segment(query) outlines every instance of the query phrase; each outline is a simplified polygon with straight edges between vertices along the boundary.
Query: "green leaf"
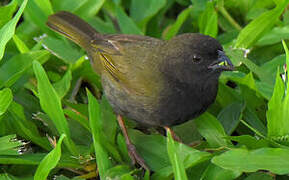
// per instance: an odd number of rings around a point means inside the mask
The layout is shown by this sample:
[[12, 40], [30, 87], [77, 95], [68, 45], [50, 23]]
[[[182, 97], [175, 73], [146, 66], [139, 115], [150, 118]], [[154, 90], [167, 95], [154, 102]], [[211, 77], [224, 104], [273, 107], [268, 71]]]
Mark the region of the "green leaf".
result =
[[213, 163], [223, 168], [235, 171], [248, 172], [254, 172], [260, 170], [267, 170], [280, 175], [289, 173], [289, 149], [273, 148], [262, 148], [260, 149], [250, 151], [246, 149], [233, 149], [226, 152], [220, 155], [214, 157], [212, 160]]
[[283, 3], [284, 3], [285, 0], [272, 0], [274, 1], [276, 5]]
[[242, 63], [247, 66], [250, 70], [251, 71], [257, 75], [261, 80], [262, 81], [268, 84], [272, 84], [273, 83], [272, 81], [271, 74], [270, 74], [262, 69], [261, 68], [260, 66], [259, 66], [249, 59], [245, 57], [244, 56], [244, 52], [238, 49], [233, 49], [229, 48], [231, 49], [226, 49], [226, 54], [229, 56], [232, 61], [234, 65], [238, 66], [242, 64]]
[[28, 1], [29, 0], [24, 0], [21, 6], [16, 14], [12, 20], [11, 20], [3, 26], [0, 30], [0, 61], [4, 55], [5, 47], [8, 42], [13, 36], [14, 35], [16, 26], [18, 21], [19, 21], [20, 17], [22, 14], [25, 8]]
[[265, 172], [255, 172], [257, 173], [253, 173], [249, 175], [249, 176], [244, 179], [245, 180], [274, 180], [274, 176], [269, 174]]
[[184, 144], [188, 144], [192, 142], [199, 141], [203, 138], [202, 137], [197, 130], [196, 124], [192, 121], [191, 120], [182, 124], [172, 127], [174, 132], [177, 134]]
[[205, 137], [210, 146], [215, 148], [218, 147], [224, 147], [229, 146], [232, 144], [227, 140], [224, 138], [227, 136], [221, 123], [212, 115], [206, 112], [194, 120], [197, 126], [197, 128], [200, 134], [204, 137]]
[[0, 91], [0, 116], [4, 114], [8, 108], [13, 99], [13, 95], [11, 90], [8, 88], [6, 88]]
[[105, 96], [103, 96], [100, 103], [101, 118], [106, 121], [104, 122], [106, 123], [102, 123], [102, 128], [104, 133], [106, 134], [110, 134], [111, 135], [106, 138], [113, 144], [115, 144], [116, 135], [118, 126], [116, 119], [116, 116], [107, 99]]
[[227, 138], [233, 141], [238, 142], [238, 145], [244, 145], [249, 149], [256, 149], [264, 147], [269, 146], [269, 142], [267, 140], [261, 139], [256, 139], [256, 138], [249, 135], [242, 135], [238, 136], [232, 136]]
[[15, 34], [14, 33], [13, 39], [18, 49], [21, 53], [25, 53], [29, 52], [29, 49], [23, 41]]
[[181, 27], [188, 17], [192, 11], [192, 7], [188, 7], [179, 14], [174, 24], [170, 25], [164, 32], [163, 30], [163, 39], [168, 40], [175, 36], [178, 32]]
[[131, 170], [129, 166], [125, 165], [119, 165], [115, 166], [108, 170], [107, 175], [107, 179], [119, 179], [123, 180], [124, 178], [124, 176], [129, 175], [131, 174]]
[[50, 2], [50, 0], [32, 0], [30, 1], [34, 1], [37, 6], [47, 15], [45, 16], [48, 16], [54, 13], [53, 12], [52, 6]]
[[16, 10], [17, 6], [17, 0], [12, 0], [10, 3], [5, 6], [1, 6], [0, 9], [0, 18], [1, 16], [0, 23], [0, 28], [5, 24], [12, 18], [13, 14]]
[[[128, 131], [129, 135], [139, 154], [145, 161], [151, 170], [155, 172], [152, 178], [157, 180], [161, 179], [165, 179], [173, 175], [173, 168], [170, 162], [167, 149], [167, 140], [164, 136], [158, 135], [146, 135], [141, 133], [140, 131], [129, 129]], [[175, 148], [179, 154], [180, 159], [186, 169], [192, 167], [209, 159], [211, 155], [207, 152], [199, 151], [181, 143], [175, 142]]]
[[21, 54], [14, 56], [7, 62], [0, 66], [0, 88], [4, 87], [2, 86], [8, 87], [12, 86], [21, 76], [31, 68], [33, 60], [38, 61], [41, 63], [41, 64], [45, 62], [49, 59], [50, 55], [49, 51], [43, 50], [39, 50], [41, 51], [31, 51], [27, 53]]
[[45, 137], [41, 137], [39, 132], [36, 126], [32, 121], [28, 121], [26, 118], [24, 113], [24, 109], [21, 105], [16, 103], [17, 102], [12, 102], [8, 110], [11, 123], [15, 129], [17, 129], [16, 133], [20, 136], [26, 138], [24, 139], [29, 140], [38, 145], [46, 150], [51, 150], [51, 146], [47, 138]]
[[134, 34], [143, 35], [143, 33], [137, 26], [131, 18], [127, 16], [127, 15], [121, 7], [117, 6], [116, 7], [116, 17], [120, 27], [122, 33], [127, 34]]
[[42, 46], [43, 44], [44, 48], [52, 52], [53, 54], [54, 55], [61, 59], [65, 62], [69, 64], [73, 64], [84, 54], [80, 53], [79, 49], [76, 48], [71, 46], [71, 45], [67, 40], [63, 40], [57, 39], [49, 36], [47, 37], [42, 38], [44, 39], [40, 39], [36, 40], [39, 42], [42, 41]]
[[217, 119], [221, 122], [224, 128], [225, 132], [229, 135], [231, 135], [238, 125], [242, 116], [241, 115], [245, 107], [246, 106], [242, 103], [237, 102], [232, 104], [231, 104], [224, 108], [222, 110], [218, 115]]
[[[287, 46], [284, 40], [282, 40], [282, 44], [285, 51], [286, 57], [286, 66], [288, 66], [289, 64], [289, 51]], [[289, 84], [287, 83], [286, 91], [287, 90], [289, 89]], [[287, 73], [286, 81], [288, 81], [288, 77], [289, 78]], [[287, 69], [286, 74], [288, 71]]]
[[19, 140], [16, 139], [16, 135], [8, 135], [6, 136], [0, 137], [0, 155], [17, 155], [21, 154], [17, 151], [20, 150], [20, 147], [24, 145], [24, 143]]
[[262, 46], [271, 45], [277, 43], [278, 43], [283, 39], [288, 39], [289, 37], [289, 25], [282, 27], [275, 27], [270, 31], [260, 38], [256, 43], [257, 46]]
[[87, 91], [88, 99], [89, 119], [90, 126], [93, 138], [95, 154], [100, 177], [101, 179], [105, 179], [107, 171], [112, 167], [112, 165], [107, 152], [106, 151], [103, 147], [103, 143], [104, 139], [101, 138], [102, 129], [101, 124], [101, 114], [99, 104], [97, 101], [89, 91]]
[[254, 110], [248, 107], [247, 106], [243, 112], [243, 119], [251, 126], [256, 130], [253, 131], [257, 132], [256, 131], [260, 132], [264, 137], [267, 133], [267, 129], [263, 122], [263, 121], [259, 120], [261, 119], [259, 118]]
[[92, 0], [87, 0], [86, 3], [85, 3], [80, 7], [79, 7], [75, 13], [79, 15], [84, 18], [95, 16], [98, 12], [106, 0], [96, 0], [98, 1]]
[[138, 0], [132, 0], [130, 10], [130, 15], [135, 22], [139, 25], [140, 29], [144, 30], [146, 27], [146, 25], [150, 19], [158, 13], [166, 4], [166, 0], [157, 0], [159, 1], [151, 0], [140, 1]]
[[[268, 136], [273, 137], [277, 137], [289, 135], [289, 118], [288, 120], [289, 114], [289, 110], [288, 112], [289, 104], [289, 96], [287, 92], [286, 94], [286, 89], [288, 92], [288, 88], [289, 86], [287, 82], [287, 88], [279, 75], [279, 71], [277, 71], [276, 77], [276, 81], [273, 94], [271, 98], [268, 103], [268, 110], [266, 114], [267, 118]], [[287, 47], [285, 43], [283, 41], [283, 45], [286, 53], [286, 63], [288, 66], [289, 62], [289, 55]]]
[[240, 96], [236, 91], [229, 87], [224, 83], [219, 83], [218, 91], [216, 99], [216, 102], [222, 106], [223, 107], [227, 106], [237, 101], [242, 101], [241, 97]]
[[60, 137], [58, 142], [57, 143], [55, 148], [49, 153], [48, 153], [40, 163], [35, 173], [34, 178], [36, 180], [45, 180], [52, 169], [55, 168], [59, 161], [61, 156], [61, 146], [63, 139], [67, 136], [64, 134], [63, 133]]
[[205, 171], [209, 165], [210, 164], [210, 160], [207, 160], [203, 162], [198, 164], [197, 165], [192, 167], [188, 169], [187, 168], [186, 174], [187, 172], [188, 179], [193, 180], [201, 180], [201, 178]]
[[[145, 135], [138, 131], [132, 129], [128, 129], [128, 133], [133, 143], [136, 147], [137, 151], [141, 157], [143, 157], [144, 160], [152, 171], [159, 171], [162, 169], [171, 165], [170, 162], [167, 151], [167, 145], [166, 138], [162, 136], [158, 135]], [[171, 168], [169, 173], [170, 175], [173, 171]], [[156, 152], [155, 149], [159, 149]], [[155, 148], [150, 148], [153, 147]]]
[[199, 27], [200, 33], [207, 35], [208, 35], [215, 38], [217, 36], [218, 32], [218, 16], [214, 6], [214, 2], [207, 2], [207, 6], [205, 10], [199, 17]]
[[8, 174], [0, 174], [0, 179], [3, 180], [12, 180], [9, 176]]
[[69, 91], [70, 87], [72, 78], [71, 72], [72, 71], [68, 70], [61, 80], [60, 80], [54, 84], [53, 85], [60, 99], [62, 99], [66, 94]]
[[175, 143], [172, 137], [170, 130], [167, 130], [167, 149], [170, 160], [173, 168], [174, 174], [174, 179], [179, 180], [186, 180], [188, 179], [186, 173], [183, 163], [180, 158], [179, 155], [178, 149], [175, 147]]
[[[26, 153], [28, 154], [18, 155], [0, 155], [0, 164], [11, 165], [38, 165], [43, 159], [48, 154], [44, 153]], [[74, 168], [80, 168], [83, 166], [81, 165], [80, 165], [78, 160], [74, 158], [72, 158], [70, 154], [62, 154], [61, 158], [58, 164], [57, 163], [57, 167]]]
[[198, 11], [194, 13], [198, 14], [206, 9], [206, 5], [209, 0], [191, 0], [194, 10], [194, 11]]
[[208, 179], [221, 180], [231, 180], [235, 179], [241, 175], [242, 173], [242, 172], [235, 170], [235, 171], [224, 169], [220, 167], [213, 164], [210, 164], [207, 168], [203, 174], [201, 179]]
[[89, 131], [91, 131], [89, 127], [89, 123], [87, 117], [78, 112], [77, 112], [74, 110], [68, 109], [64, 109], [64, 111], [65, 115], [69, 117], [74, 120], [75, 120], [86, 129]]
[[[46, 23], [47, 19], [49, 14], [47, 12], [51, 10], [46, 11], [45, 8], [46, 7], [41, 7], [41, 4], [40, 6], [37, 4], [41, 3], [41, 0], [29, 0], [27, 4], [27, 8], [25, 10], [24, 15], [27, 20], [26, 22], [29, 22], [31, 27], [31, 24], [35, 25], [43, 31], [41, 32], [49, 33], [47, 34], [52, 34], [52, 31], [48, 29], [48, 28], [45, 23]], [[36, 2], [37, 1], [39, 2]]]
[[247, 48], [251, 46], [266, 32], [272, 28], [274, 24], [279, 18], [279, 17], [287, 6], [289, 1], [287, 0], [283, 0], [285, 1], [277, 5], [275, 8], [264, 13], [257, 18], [255, 19], [251, 22], [243, 29], [241, 31], [238, 37], [236, 42], [235, 47], [240, 48]]
[[111, 21], [106, 21], [106, 22], [101, 19], [102, 18], [96, 17], [90, 17], [92, 18], [88, 18], [87, 22], [94, 28], [95, 28], [96, 31], [102, 34], [113, 34], [117, 33], [117, 32], [112, 21], [110, 20]]
[[56, 176], [52, 177], [55, 179], [53, 180], [86, 180], [77, 176], [73, 177], [74, 178], [69, 178], [63, 175], [59, 175], [61, 176]]
[[70, 133], [67, 121], [65, 118], [62, 107], [60, 98], [59, 97], [55, 90], [52, 86], [43, 68], [39, 62], [35, 61], [34, 60], [33, 65], [34, 72], [36, 76], [38, 84], [37, 83], [38, 90], [38, 94], [40, 101], [41, 108], [46, 112], [55, 125], [57, 129], [59, 134], [66, 134], [67, 138], [64, 141], [65, 145], [67, 146], [69, 151], [74, 155], [78, 154], [77, 150], [73, 142], [70, 137]]
[[[283, 54], [278, 56], [277, 56], [262, 65], [261, 68], [264, 72], [268, 72], [271, 76], [271, 79], [272, 77], [273, 81], [275, 81], [276, 75], [278, 69], [282, 70], [283, 66], [286, 62], [285, 63], [286, 59], [285, 54]], [[271, 88], [272, 92], [270, 96], [271, 97], [273, 93], [273, 88]]]
[[53, 7], [57, 13], [57, 11], [59, 11], [63, 10], [71, 12], [75, 12], [77, 10], [89, 0], [73, 0], [75, 1], [68, 0], [60, 0], [62, 1], [56, 0], [52, 0]]
[[[219, 18], [218, 23], [220, 27], [221, 28], [225, 31], [230, 32], [236, 31], [237, 32], [241, 30], [242, 28], [238, 23], [231, 15], [227, 10], [226, 8], [230, 8], [229, 7], [231, 6], [227, 6], [228, 2], [226, 1], [226, 7], [225, 6], [224, 0], [218, 0], [216, 5], [216, 9], [217, 9], [220, 15]], [[239, 3], [242, 4], [243, 2], [246, 3], [245, 1], [237, 1], [239, 2], [234, 2], [234, 5]], [[238, 12], [239, 12], [242, 7], [242, 5], [239, 5], [239, 7], [236, 7]], [[248, 7], [246, 7], [242, 9], [245, 9], [245, 12]], [[233, 7], [232, 9], [234, 9]]]

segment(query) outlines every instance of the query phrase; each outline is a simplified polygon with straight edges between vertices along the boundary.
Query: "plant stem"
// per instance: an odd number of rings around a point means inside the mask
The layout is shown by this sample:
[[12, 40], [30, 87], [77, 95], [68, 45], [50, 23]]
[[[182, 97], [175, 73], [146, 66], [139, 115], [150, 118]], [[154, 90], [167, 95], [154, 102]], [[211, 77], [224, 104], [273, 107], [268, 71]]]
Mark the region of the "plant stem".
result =
[[239, 31], [241, 31], [242, 27], [234, 20], [224, 7], [225, 6], [218, 6], [218, 9], [219, 11], [230, 24]]

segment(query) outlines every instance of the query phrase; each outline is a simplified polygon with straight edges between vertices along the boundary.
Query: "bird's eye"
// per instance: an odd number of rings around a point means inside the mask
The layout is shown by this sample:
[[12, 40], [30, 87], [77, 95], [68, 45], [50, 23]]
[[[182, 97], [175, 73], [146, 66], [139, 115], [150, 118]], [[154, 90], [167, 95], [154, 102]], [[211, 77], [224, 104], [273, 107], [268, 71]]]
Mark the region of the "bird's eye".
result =
[[196, 63], [200, 63], [202, 59], [200, 59], [202, 58], [196, 55], [194, 55], [193, 58], [193, 62]]

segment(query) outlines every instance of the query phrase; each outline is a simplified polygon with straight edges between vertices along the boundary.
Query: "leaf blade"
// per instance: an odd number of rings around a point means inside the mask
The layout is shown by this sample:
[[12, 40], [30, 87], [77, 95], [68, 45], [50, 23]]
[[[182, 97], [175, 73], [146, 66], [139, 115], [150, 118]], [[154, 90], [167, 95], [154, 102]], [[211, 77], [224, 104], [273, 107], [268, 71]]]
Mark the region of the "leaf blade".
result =
[[287, 174], [289, 171], [289, 158], [288, 153], [289, 155], [289, 149], [273, 148], [261, 148], [256, 150], [248, 151], [247, 149], [243, 149], [239, 148], [240, 149], [233, 149], [213, 158], [212, 161], [215, 164], [225, 169], [235, 170], [245, 172], [254, 172], [260, 170], [268, 170], [274, 173], [282, 175], [283, 174]]
[[101, 114], [99, 104], [97, 101], [89, 91], [87, 91], [89, 106], [88, 104], [89, 112], [89, 122], [93, 138], [96, 159], [98, 166], [99, 174], [101, 179], [105, 179], [107, 171], [108, 170], [112, 167], [112, 165], [109, 159], [108, 154], [104, 148], [103, 147], [101, 141], [102, 141], [101, 136], [101, 121], [100, 123], [101, 118]]
[[57, 143], [55, 148], [45, 156], [38, 166], [36, 171], [34, 177], [35, 180], [45, 180], [52, 169], [55, 168], [59, 161], [61, 156], [61, 146], [63, 139], [67, 136], [64, 134], [63, 133], [60, 137], [58, 142]]
[[0, 30], [0, 60], [2, 59], [4, 55], [5, 47], [8, 42], [13, 36], [14, 35], [16, 26], [18, 21], [19, 21], [20, 17], [22, 14], [25, 8], [28, 1], [29, 0], [24, 0], [21, 6], [16, 14], [13, 18], [12, 20], [11, 20], [3, 26]]
[[8, 88], [6, 88], [0, 91], [0, 116], [4, 114], [8, 108], [13, 99], [12, 91]]
[[251, 46], [267, 31], [272, 28], [274, 24], [282, 13], [284, 9], [285, 8], [286, 8], [289, 1], [285, 0], [284, 2], [279, 4], [273, 9], [262, 14], [251, 22], [243, 29], [242, 29], [237, 38], [236, 42], [235, 47], [240, 48], [247, 48]]
[[63, 141], [73, 155], [77, 155], [78, 153], [77, 149], [76, 149], [75, 145], [71, 139], [68, 124], [63, 111], [60, 99], [54, 88], [52, 86], [43, 68], [39, 62], [35, 61], [34, 60], [33, 65], [34, 72], [36, 76], [38, 84], [38, 93], [40, 101], [41, 108], [46, 112], [55, 125], [57, 129], [60, 134], [66, 134], [67, 138]]

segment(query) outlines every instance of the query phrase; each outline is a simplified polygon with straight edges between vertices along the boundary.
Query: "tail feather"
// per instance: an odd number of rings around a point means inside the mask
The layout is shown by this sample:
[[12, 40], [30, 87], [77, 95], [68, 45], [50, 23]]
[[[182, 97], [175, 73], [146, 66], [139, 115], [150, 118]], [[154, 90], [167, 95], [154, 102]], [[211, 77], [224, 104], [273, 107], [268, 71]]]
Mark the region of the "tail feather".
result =
[[62, 34], [82, 47], [85, 48], [89, 47], [91, 40], [101, 38], [101, 35], [96, 32], [90, 25], [77, 16], [71, 13], [63, 11], [62, 11], [48, 17], [48, 20], [46, 24], [53, 30]]

